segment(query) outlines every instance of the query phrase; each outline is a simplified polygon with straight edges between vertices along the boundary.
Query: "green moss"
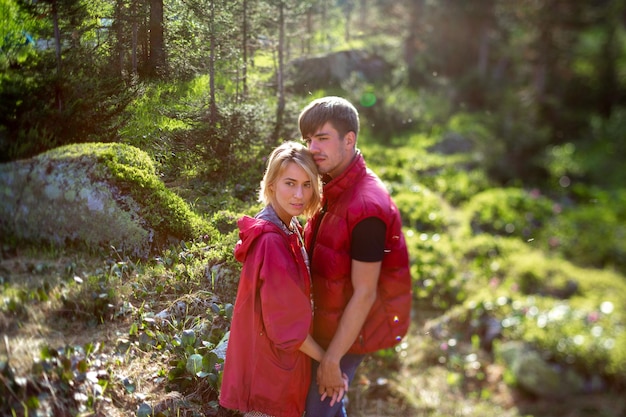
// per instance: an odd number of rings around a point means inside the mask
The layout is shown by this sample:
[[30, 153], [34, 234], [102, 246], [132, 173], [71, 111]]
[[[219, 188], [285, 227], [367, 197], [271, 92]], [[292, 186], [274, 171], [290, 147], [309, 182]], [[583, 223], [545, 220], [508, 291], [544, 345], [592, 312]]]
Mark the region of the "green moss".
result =
[[212, 229], [208, 222], [192, 211], [184, 200], [166, 188], [163, 182], [153, 173], [136, 166], [123, 164], [123, 160], [113, 157], [109, 159], [103, 158], [109, 155], [102, 155], [104, 163], [109, 169], [113, 183], [129, 194], [138, 202], [142, 202], [143, 206], [140, 210], [141, 215], [151, 227], [165, 234], [184, 239], [194, 238], [202, 234], [212, 234]]
[[100, 175], [121, 189], [123, 193], [128, 193], [136, 201], [142, 204], [139, 214], [146, 221], [148, 226], [167, 236], [183, 239], [191, 239], [203, 234], [212, 234], [213, 230], [209, 223], [192, 211], [184, 200], [166, 188], [164, 183], [157, 177], [153, 162], [146, 153], [132, 146], [117, 144], [91, 143], [61, 148], [59, 152], [63, 155], [94, 158], [108, 170], [99, 170]]

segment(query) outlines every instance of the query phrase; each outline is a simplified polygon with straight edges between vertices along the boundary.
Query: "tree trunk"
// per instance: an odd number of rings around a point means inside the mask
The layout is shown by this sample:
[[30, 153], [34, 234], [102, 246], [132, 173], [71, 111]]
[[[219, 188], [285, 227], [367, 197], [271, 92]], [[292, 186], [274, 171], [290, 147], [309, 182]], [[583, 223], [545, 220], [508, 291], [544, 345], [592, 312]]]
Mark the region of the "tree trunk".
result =
[[137, 3], [133, 0], [131, 8], [132, 24], [131, 28], [132, 32], [131, 46], [132, 74], [133, 77], [136, 77], [138, 73], [138, 34], [139, 30], [138, 17]]
[[624, 5], [622, 0], [613, 0], [607, 7], [605, 27], [606, 31], [605, 40], [601, 49], [600, 76], [600, 103], [599, 108], [602, 115], [608, 119], [611, 115], [614, 108], [619, 99], [619, 85], [617, 71], [617, 65], [619, 54], [619, 45], [617, 32], [622, 24], [621, 20], [624, 12]]
[[353, 9], [354, 9], [353, 0], [347, 0], [343, 5], [342, 10], [344, 14], [345, 21], [344, 26], [345, 24], [344, 33], [344, 41], [349, 42], [351, 38], [351, 34], [350, 30], [351, 26], [351, 20]]
[[210, 27], [210, 42], [209, 65], [209, 92], [210, 96], [209, 111], [209, 117], [212, 124], [217, 121], [217, 108], [215, 98], [215, 66], [216, 56], [215, 45], [216, 41], [215, 26], [215, 1], [210, 1], [210, 19], [209, 23]]
[[248, 36], [247, 29], [248, 31], [247, 6], [247, 0], [243, 0], [242, 25], [242, 47], [243, 57], [242, 78], [243, 98], [245, 99], [247, 96], [247, 75], [248, 53]]
[[284, 115], [285, 105], [283, 74], [284, 69], [283, 56], [285, 44], [285, 19], [284, 12], [285, 6], [282, 0], [279, 4], [279, 29], [278, 54], [277, 83], [277, 97], [276, 122], [273, 138], [277, 142], [280, 137], [280, 133]]
[[123, 0], [117, 0], [116, 3], [114, 17], [114, 28], [116, 37], [115, 54], [113, 57], [117, 58], [113, 61], [115, 66], [115, 71], [122, 79], [124, 76], [124, 32], [123, 11], [124, 4]]
[[150, 0], [150, 21], [149, 25], [150, 31], [149, 40], [150, 38], [149, 71], [151, 75], [162, 75], [165, 70], [165, 56], [164, 41], [163, 18], [163, 0]]
[[[419, 40], [419, 31], [421, 26], [420, 21], [420, 17], [422, 13], [422, 6], [423, 0], [408, 0], [409, 13], [408, 14], [408, 34], [404, 44], [404, 58], [408, 71], [408, 85], [413, 88], [418, 87], [423, 76], [420, 74], [420, 70], [417, 61]], [[365, 8], [363, 0], [362, 5], [362, 10]]]
[[57, 1], [52, 1], [52, 17], [53, 21], [55, 42], [56, 60], [57, 67], [56, 70], [56, 75], [55, 98], [57, 109], [62, 112], [64, 106], [63, 103], [61, 87], [62, 69], [61, 38], [59, 25], [58, 6]]

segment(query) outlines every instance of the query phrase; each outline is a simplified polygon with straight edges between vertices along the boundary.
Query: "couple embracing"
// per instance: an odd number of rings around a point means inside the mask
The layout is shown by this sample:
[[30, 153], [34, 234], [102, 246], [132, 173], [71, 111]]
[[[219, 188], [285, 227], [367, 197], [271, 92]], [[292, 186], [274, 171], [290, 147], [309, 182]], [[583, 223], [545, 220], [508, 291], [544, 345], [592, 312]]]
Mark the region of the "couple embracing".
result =
[[[240, 239], [235, 248], [235, 257], [243, 264], [234, 310], [221, 387], [220, 406], [239, 411], [246, 416], [279, 417], [347, 417], [343, 397], [365, 355], [397, 344], [408, 331], [412, 296], [408, 254], [398, 210], [381, 180], [369, 169], [356, 145], [359, 128], [359, 116], [355, 107], [345, 99], [331, 96], [315, 100], [303, 109], [297, 122], [306, 146], [287, 141], [273, 150], [268, 160], [259, 195], [265, 206], [254, 218], [245, 216], [238, 221]], [[308, 218], [304, 230], [296, 218], [302, 215]]]

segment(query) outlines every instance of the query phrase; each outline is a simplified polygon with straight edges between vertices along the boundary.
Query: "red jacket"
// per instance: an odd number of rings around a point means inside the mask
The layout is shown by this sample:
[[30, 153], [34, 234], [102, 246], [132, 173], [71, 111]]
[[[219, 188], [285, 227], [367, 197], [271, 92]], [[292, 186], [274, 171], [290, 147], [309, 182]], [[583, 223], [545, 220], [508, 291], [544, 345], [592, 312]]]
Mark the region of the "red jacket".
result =
[[386, 225], [385, 251], [378, 283], [377, 297], [355, 342], [348, 352], [358, 354], [369, 353], [396, 345], [407, 332], [410, 321], [412, 290], [408, 253], [402, 229], [400, 214], [384, 185], [376, 175], [367, 168], [362, 156], [359, 152], [351, 164], [340, 176], [333, 179], [324, 186], [322, 204], [324, 208], [307, 223], [305, 230], [305, 238], [310, 257], [315, 310], [314, 317], [314, 338], [323, 348], [327, 348], [335, 333], [344, 310], [353, 293], [351, 277], [351, 235], [356, 224], [368, 217], [379, 217]]
[[277, 225], [269, 221], [245, 216], [239, 220], [240, 239], [235, 248], [235, 258], [243, 263], [230, 331], [220, 395], [220, 405], [243, 412], [257, 411], [278, 417], [301, 417], [304, 411], [306, 397], [310, 381], [310, 358], [298, 350], [311, 330], [312, 312], [310, 297], [310, 280], [297, 234], [288, 235]]

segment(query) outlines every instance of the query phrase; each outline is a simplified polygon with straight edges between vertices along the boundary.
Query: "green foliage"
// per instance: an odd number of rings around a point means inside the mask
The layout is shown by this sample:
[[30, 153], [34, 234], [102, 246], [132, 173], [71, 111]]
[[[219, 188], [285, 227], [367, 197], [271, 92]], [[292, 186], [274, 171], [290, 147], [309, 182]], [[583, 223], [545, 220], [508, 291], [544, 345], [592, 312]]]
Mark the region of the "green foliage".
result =
[[[156, 260], [153, 272], [157, 277], [147, 278], [146, 286], [134, 289], [137, 299], [171, 298], [170, 306], [157, 315], [147, 303], [146, 308], [139, 311], [129, 333], [129, 339], [138, 343], [141, 348], [149, 352], [169, 352], [168, 370], [164, 370], [170, 389], [182, 392], [190, 392], [205, 383], [211, 388], [210, 399], [215, 402], [220, 385], [225, 346], [233, 310], [232, 303], [218, 301], [217, 293], [228, 299], [234, 299], [237, 283], [229, 263], [235, 262], [232, 255], [233, 239], [237, 235], [233, 232], [218, 242], [216, 246], [208, 246], [202, 240], [187, 242], [172, 247]], [[117, 347], [124, 351], [127, 342]], [[230, 254], [225, 251], [226, 247], [230, 247]]]
[[416, 184], [411, 188], [407, 190], [398, 191], [393, 198], [401, 214], [404, 225], [413, 229], [420, 233], [445, 233], [450, 225], [453, 221], [451, 212], [446, 201], [425, 187]]
[[[480, 317], [483, 313], [500, 321], [504, 338], [508, 340], [521, 340], [531, 343], [552, 360], [562, 363], [573, 363], [585, 375], [599, 375], [615, 377], [615, 369], [622, 369], [626, 365], [623, 361], [624, 351], [615, 343], [624, 337], [624, 311], [618, 307], [626, 293], [626, 284], [621, 276], [608, 271], [581, 269], [564, 260], [545, 257], [542, 253], [518, 243], [509, 247], [492, 245], [493, 250], [487, 248], [488, 238], [483, 238], [482, 248], [491, 254], [487, 263], [492, 273], [489, 285], [478, 291], [473, 291], [467, 308], [477, 323], [486, 323]], [[472, 252], [475, 257], [477, 246], [473, 246]]]
[[543, 247], [547, 250], [553, 251], [581, 265], [592, 266], [602, 268], [610, 266], [626, 273], [626, 216], [624, 210], [626, 199], [626, 192], [612, 194], [596, 193], [597, 198], [589, 202], [566, 207], [548, 223], [541, 232]]
[[75, 415], [95, 410], [97, 402], [103, 401], [112, 379], [107, 365], [99, 353], [101, 345], [88, 343], [83, 346], [66, 346], [61, 348], [43, 347], [27, 378], [17, 376], [14, 369], [6, 362], [0, 363], [0, 374], [3, 382], [0, 386], [0, 411], [5, 415], [37, 415], [48, 412], [58, 415]]
[[[121, 231], [128, 241], [114, 244], [119, 245], [127, 244], [135, 255], [142, 255], [150, 243], [155, 249], [166, 243], [168, 239], [188, 239], [202, 236], [213, 237], [215, 233], [209, 222], [193, 211], [183, 199], [168, 189], [158, 176], [152, 162], [147, 154], [134, 147], [120, 144], [91, 143], [93, 144], [70, 145], [58, 148], [41, 156], [43, 169], [49, 164], [63, 166], [71, 164], [79, 169], [85, 168], [85, 174], [95, 184], [107, 184], [118, 205], [128, 208], [129, 214], [123, 211], [120, 215], [121, 220], [134, 215], [134, 220], [126, 219], [128, 230], [144, 230], [139, 236], [128, 235], [127, 231]], [[81, 178], [65, 180], [80, 184], [85, 178]], [[85, 237], [86, 242], [90, 244], [89, 237]], [[109, 227], [120, 227], [116, 224]], [[147, 238], [148, 232], [153, 235]], [[121, 246], [119, 250], [127, 250]], [[111, 236], [113, 242], [116, 236]]]
[[495, 188], [481, 192], [470, 199], [463, 209], [469, 220], [473, 233], [490, 233], [507, 236], [514, 236], [526, 239], [534, 239], [539, 229], [550, 220], [553, 214], [553, 202], [537, 190], [528, 191], [520, 188]]
[[459, 259], [454, 255], [457, 251], [455, 243], [450, 239], [449, 235], [435, 233], [431, 234], [423, 233], [416, 233], [412, 230], [406, 230], [407, 244], [410, 256], [411, 272], [414, 282], [414, 293], [418, 302], [439, 309], [444, 310], [464, 301], [467, 296], [465, 289], [465, 282], [469, 277], [460, 268]]
[[494, 143], [493, 132], [493, 120], [489, 115], [475, 114], [459, 111], [451, 115], [446, 125], [446, 129], [450, 132], [459, 135], [467, 140], [476, 147], [478, 152], [485, 154], [490, 146], [499, 146]]
[[473, 291], [483, 288], [490, 283], [493, 278], [497, 278], [507, 274], [507, 271], [503, 264], [510, 254], [518, 252], [526, 254], [530, 247], [517, 238], [504, 236], [484, 234], [480, 234], [464, 239], [462, 247], [462, 253], [469, 269], [475, 276], [472, 287]]
[[128, 110], [131, 120], [121, 132], [123, 140], [146, 151], [157, 163], [160, 171], [168, 178], [181, 178], [204, 184], [196, 186], [213, 195], [225, 188], [229, 188], [236, 198], [246, 200], [254, 196], [264, 168], [264, 159], [272, 146], [267, 141], [271, 127], [269, 123], [271, 109], [261, 102], [254, 104], [225, 104], [219, 107], [213, 121], [208, 111], [209, 103], [207, 88], [208, 76], [199, 76], [192, 79], [175, 83], [161, 83], [147, 88], [145, 93]]
[[219, 233], [223, 235], [235, 231], [237, 228], [237, 219], [242, 215], [226, 210], [221, 210], [214, 213], [211, 220], [214, 225]]
[[528, 299], [516, 301], [496, 314], [505, 314], [502, 322], [504, 329], [503, 334], [506, 339], [522, 339], [534, 345], [549, 359], [562, 364], [573, 363], [584, 376], [596, 375], [618, 379], [623, 378], [624, 362], [624, 345], [618, 345], [619, 341], [624, 340], [623, 314], [615, 311], [613, 302], [605, 301], [593, 307], [576, 307], [572, 304], [551, 300], [540, 300], [529, 298]]
[[0, 124], [4, 129], [0, 138], [0, 149], [3, 161], [27, 158], [64, 144], [89, 142], [95, 140], [107, 142], [117, 139], [117, 129], [123, 121], [122, 111], [135, 93], [134, 89], [104, 75], [89, 77], [80, 71], [67, 79], [40, 72], [28, 73], [37, 69], [28, 68], [18, 72], [10, 71], [3, 73], [0, 95], [3, 110], [0, 114]]
[[444, 199], [454, 206], [458, 206], [470, 200], [473, 196], [482, 192], [494, 186], [483, 169], [468, 169], [454, 165], [456, 166], [447, 166], [435, 173], [421, 176], [421, 181], [429, 188], [435, 192], [441, 194]]
[[[231, 253], [238, 234], [234, 230], [210, 246], [203, 238], [181, 243], [159, 251], [160, 255], [143, 265], [122, 258], [119, 253], [89, 271], [79, 272], [74, 262], [63, 268], [62, 279], [28, 287], [9, 282], [3, 282], [4, 301], [1, 312], [26, 324], [30, 318], [29, 312], [37, 305], [53, 305], [51, 320], [82, 321], [94, 326], [124, 317], [131, 319], [128, 335], [117, 340], [113, 352], [94, 355], [100, 346], [68, 347], [60, 348], [46, 347], [42, 349], [41, 358], [27, 377], [18, 376], [8, 362], [0, 362], [0, 370], [4, 383], [0, 385], [0, 414], [11, 415], [11, 409], [22, 415], [49, 409], [60, 415], [70, 415], [97, 409], [111, 386], [132, 395], [138, 387], [137, 377], [127, 376], [120, 366], [143, 358], [143, 354], [167, 354], [170, 360], [158, 373], [160, 378], [165, 378], [170, 389], [180, 392], [203, 391], [203, 401], [216, 403], [222, 369], [224, 345], [233, 310], [232, 303], [220, 301], [220, 296], [232, 301], [236, 290], [239, 266]], [[29, 269], [34, 276], [43, 277], [53, 272], [54, 254], [50, 254], [52, 261], [33, 264]], [[234, 214], [221, 213], [218, 218], [235, 218]], [[116, 378], [110, 378], [112, 366], [116, 368]], [[162, 314], [157, 314], [161, 306], [167, 306]]]
[[35, 58], [34, 40], [32, 36], [40, 23], [35, 19], [30, 18], [29, 15], [19, 8], [16, 2], [12, 0], [2, 0], [0, 3], [0, 15], [3, 16], [3, 23], [0, 27], [0, 55], [0, 73], [6, 74], [6, 70], [12, 66], [24, 64], [27, 60]]
[[[626, 174], [623, 169], [623, 164], [619, 156], [626, 154], [626, 144], [623, 138], [626, 137], [626, 107], [616, 107], [608, 119], [595, 115], [590, 118], [588, 138], [584, 137], [581, 139], [587, 139], [576, 145], [575, 160], [585, 174], [585, 178], [593, 184], [613, 189], [622, 187], [626, 182]], [[577, 171], [571, 174], [576, 175]]]
[[184, 200], [167, 189], [164, 184], [154, 173], [154, 169], [149, 159], [143, 152], [136, 148], [120, 145], [98, 146], [100, 152], [97, 157], [108, 167], [113, 181], [126, 193], [130, 195], [137, 201], [143, 202], [144, 207], [140, 212], [149, 225], [162, 232], [181, 238], [191, 238], [207, 234], [211, 236], [213, 232], [208, 223], [190, 209]]
[[[420, 94], [420, 92], [405, 88], [398, 88], [392, 89], [385, 86], [379, 86], [371, 87], [367, 86], [363, 88], [350, 89], [356, 97], [349, 97], [355, 103], [361, 103], [359, 111], [362, 119], [368, 121], [367, 125], [362, 126], [364, 132], [378, 143], [386, 145], [392, 144], [397, 138], [412, 132], [428, 132], [443, 122], [451, 110], [449, 101], [435, 93], [431, 94]], [[373, 101], [369, 96], [375, 97]]]

